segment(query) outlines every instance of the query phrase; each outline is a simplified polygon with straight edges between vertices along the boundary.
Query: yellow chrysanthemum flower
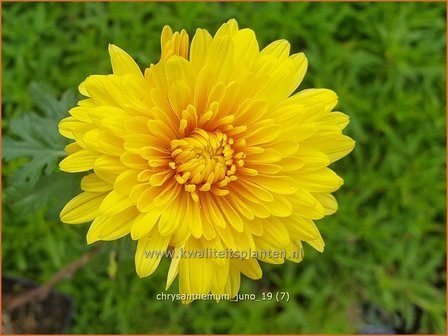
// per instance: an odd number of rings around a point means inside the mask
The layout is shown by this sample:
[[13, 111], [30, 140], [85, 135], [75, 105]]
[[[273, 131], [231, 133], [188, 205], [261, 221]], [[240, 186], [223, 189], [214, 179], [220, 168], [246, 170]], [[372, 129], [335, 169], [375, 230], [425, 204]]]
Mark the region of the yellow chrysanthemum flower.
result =
[[[164, 27], [161, 37], [161, 60], [142, 72], [130, 56], [114, 45], [109, 46], [113, 75], [91, 75], [78, 88], [86, 98], [69, 111], [71, 115], [60, 122], [59, 128], [62, 135], [75, 141], [65, 148], [68, 155], [60, 164], [60, 169], [69, 173], [90, 172], [81, 181], [82, 193], [70, 201], [61, 212], [61, 221], [75, 225], [93, 220], [87, 235], [88, 244], [100, 240], [115, 240], [130, 233], [131, 238], [138, 241], [135, 257], [136, 271], [142, 278], [154, 272], [163, 256], [147, 252], [169, 250], [174, 253], [168, 274], [167, 288], [178, 274], [180, 293], [229, 294], [232, 298], [239, 290], [241, 273], [252, 279], [260, 279], [262, 272], [257, 260], [273, 263], [283, 263], [285, 258], [297, 262], [302, 259], [302, 241], [306, 242], [319, 251], [323, 251], [324, 243], [313, 221], [336, 212], [337, 202], [331, 194], [344, 183], [327, 165], [350, 153], [355, 141], [341, 133], [349, 118], [341, 112], [331, 112], [337, 103], [336, 93], [326, 89], [307, 89], [292, 95], [304, 77], [308, 62], [303, 53], [290, 55], [290, 44], [284, 40], [275, 41], [260, 51], [254, 31], [240, 28], [234, 19], [222, 25], [213, 38], [206, 30], [198, 29], [190, 44], [186, 31], [173, 33], [169, 26]], [[204, 257], [182, 257], [184, 251], [215, 251]], [[235, 251], [238, 258], [229, 256], [229, 251]]]

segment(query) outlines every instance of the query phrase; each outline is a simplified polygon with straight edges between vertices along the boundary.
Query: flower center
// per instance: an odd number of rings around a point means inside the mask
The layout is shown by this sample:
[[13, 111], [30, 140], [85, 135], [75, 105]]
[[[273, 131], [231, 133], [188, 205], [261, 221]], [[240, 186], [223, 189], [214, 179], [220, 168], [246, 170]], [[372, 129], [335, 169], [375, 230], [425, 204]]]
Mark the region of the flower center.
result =
[[176, 181], [180, 184], [184, 185], [185, 190], [191, 193], [193, 200], [198, 201], [197, 191], [210, 191], [219, 196], [223, 196], [227, 195], [229, 191], [224, 188], [231, 182], [237, 179], [235, 175], [238, 166], [242, 166], [244, 162], [235, 158], [233, 146], [234, 142], [232, 138], [228, 138], [226, 134], [219, 130], [212, 132], [208, 132], [201, 129], [196, 129], [187, 137], [180, 139], [175, 139], [170, 142], [172, 160], [169, 165], [175, 172]]

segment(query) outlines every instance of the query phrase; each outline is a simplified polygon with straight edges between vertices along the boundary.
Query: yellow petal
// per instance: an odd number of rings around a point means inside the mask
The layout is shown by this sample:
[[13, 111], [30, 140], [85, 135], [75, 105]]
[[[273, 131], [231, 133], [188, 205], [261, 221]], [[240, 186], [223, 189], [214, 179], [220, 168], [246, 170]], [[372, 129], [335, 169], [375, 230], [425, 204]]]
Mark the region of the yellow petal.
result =
[[[328, 112], [332, 110], [337, 104], [338, 98], [335, 92], [331, 90], [327, 89], [307, 89], [299, 92], [295, 94], [289, 98], [283, 103], [288, 104], [294, 104], [301, 105], [308, 109], [318, 104], [323, 104], [325, 108], [324, 107], [324, 111]], [[319, 116], [315, 116], [315, 118]]]
[[118, 157], [114, 157], [107, 155], [101, 155], [95, 160], [94, 167], [94, 172], [102, 179], [108, 182], [113, 184], [119, 174], [123, 172], [127, 167], [123, 165]]
[[285, 249], [286, 254], [288, 260], [298, 263], [298, 262], [302, 261], [304, 255], [302, 243], [299, 241], [294, 241], [296, 242], [291, 242]]
[[242, 232], [238, 232], [232, 227], [230, 227], [229, 230], [232, 231], [232, 235], [234, 239], [235, 245], [235, 251], [240, 255], [237, 257], [246, 259], [250, 256], [247, 252], [252, 250], [252, 251], [256, 249], [256, 246], [253, 238], [251, 234], [246, 230]]
[[97, 129], [86, 133], [83, 139], [85, 142], [89, 144], [91, 148], [101, 153], [113, 156], [120, 156], [124, 153], [123, 143], [122, 139], [109, 133], [109, 132]]
[[124, 137], [125, 140], [124, 147], [128, 152], [137, 154], [143, 148], [149, 146], [153, 144], [152, 139], [153, 141], [153, 137], [149, 135], [145, 134], [129, 134]]
[[252, 182], [250, 177], [246, 178], [247, 177], [240, 177], [235, 188], [238, 188], [238, 192], [245, 197], [245, 198], [254, 202], [264, 201], [265, 202], [271, 202], [274, 198], [272, 194], [264, 187], [256, 183]]
[[279, 40], [275, 40], [277, 41], [272, 42], [264, 48], [263, 49], [260, 53], [262, 55], [270, 55], [274, 56], [279, 59], [283, 59], [288, 57], [290, 52], [290, 43], [286, 40], [283, 39]]
[[[186, 257], [181, 260], [179, 265], [180, 285], [180, 289], [186, 291], [186, 293], [206, 294], [210, 292], [212, 283], [212, 276], [213, 266], [211, 260], [206, 258]], [[204, 249], [196, 239], [190, 239], [186, 246], [186, 251], [196, 251], [196, 253]]]
[[144, 277], [148, 276], [154, 272], [159, 264], [164, 252], [167, 249], [170, 237], [162, 237], [156, 234], [149, 234], [144, 237], [138, 240], [137, 249], [135, 255], [135, 261], [136, 271], [139, 277]]
[[320, 169], [324, 168], [330, 164], [329, 156], [322, 152], [305, 146], [301, 146], [298, 151], [294, 157], [300, 160], [304, 163], [302, 167], [299, 168], [301, 173], [307, 172], [311, 172]]
[[119, 213], [109, 217], [100, 216], [95, 218], [91, 225], [87, 234], [87, 243], [90, 244], [97, 241], [102, 240], [108, 241], [109, 240], [115, 240], [120, 238], [126, 235], [130, 232], [132, 224], [138, 213], [134, 206], [127, 209]]
[[264, 149], [260, 152], [259, 150], [256, 150], [256, 153], [250, 153], [251, 149], [253, 150], [256, 148], [262, 148], [260, 147], [248, 147], [244, 150], [247, 155], [247, 159], [245, 161], [253, 163], [272, 163], [279, 162], [282, 158], [281, 153], [271, 148]]
[[[270, 211], [268, 207], [264, 203], [264, 201], [261, 201], [251, 194], [242, 192], [242, 188], [235, 187], [237, 188], [232, 188], [230, 196], [235, 195], [234, 201], [240, 206], [246, 206], [255, 217], [264, 218], [268, 217], [270, 215]], [[251, 198], [246, 197], [250, 196]]]
[[190, 54], [190, 60], [195, 69], [198, 70], [203, 67], [206, 57], [212, 38], [208, 31], [204, 29], [197, 29], [195, 34], [192, 40]]
[[107, 76], [105, 75], [90, 75], [85, 81], [86, 88], [96, 105], [100, 106], [102, 105], [111, 106], [115, 106], [117, 103], [116, 99], [120, 97], [115, 97], [109, 92], [109, 88], [110, 80], [112, 75]]
[[228, 201], [232, 205], [235, 210], [246, 218], [252, 221], [255, 217], [253, 213], [249, 207], [234, 193], [230, 193]]
[[267, 263], [276, 264], [284, 264], [284, 259], [283, 250], [285, 246], [280, 248], [278, 245], [272, 245], [265, 240], [261, 237], [253, 237], [256, 244], [257, 250], [256, 248], [257, 254], [257, 259]]
[[152, 186], [159, 186], [163, 185], [166, 181], [174, 175], [174, 172], [171, 170], [165, 170], [154, 174], [150, 177], [149, 181]]
[[74, 139], [73, 131], [77, 129], [79, 126], [83, 126], [85, 123], [73, 117], [68, 117], [61, 120], [58, 125], [59, 131], [63, 136], [70, 139]]
[[337, 210], [338, 208], [338, 204], [334, 196], [330, 194], [324, 193], [323, 194], [319, 193], [318, 194], [314, 194], [314, 196], [317, 200], [319, 202], [322, 204], [325, 210], [325, 215], [330, 215], [334, 214]]
[[349, 116], [341, 112], [331, 112], [325, 117], [320, 120], [331, 125], [336, 125], [339, 129], [343, 129], [348, 125], [349, 121]]
[[222, 24], [218, 29], [214, 36], [215, 40], [216, 39], [224, 37], [233, 37], [238, 31], [238, 22], [234, 19], [229, 19], [227, 22]]
[[309, 146], [321, 151], [329, 157], [331, 162], [336, 161], [345, 156], [352, 151], [355, 145], [355, 141], [349, 137], [341, 134], [335, 133], [324, 133], [320, 134], [317, 134], [310, 138], [305, 140], [303, 143], [304, 146]]
[[68, 224], [78, 224], [87, 222], [93, 219], [97, 216], [99, 207], [107, 193], [83, 192], [75, 197], [67, 203], [60, 213], [61, 221]]
[[144, 160], [140, 155], [134, 154], [127, 152], [125, 152], [120, 156], [120, 160], [126, 167], [134, 169], [143, 170], [148, 168], [148, 164], [147, 160]]
[[155, 197], [157, 197], [161, 191], [161, 187], [151, 187], [149, 183], [143, 183], [145, 184], [136, 185], [133, 187], [129, 196], [131, 200], [135, 201], [135, 198], [137, 198], [137, 208], [142, 212], [147, 212], [151, 210], [155, 207], [154, 202]]
[[145, 169], [147, 170], [143, 170], [139, 171], [138, 175], [137, 176], [137, 180], [140, 182], [145, 182], [145, 183], [149, 181], [151, 176], [154, 174], [154, 170], [153, 170]]
[[159, 219], [162, 213], [162, 209], [157, 208], [153, 208], [152, 210], [146, 213], [140, 213], [133, 222], [131, 230], [131, 238], [134, 240], [140, 239], [147, 235], [152, 229]]
[[297, 183], [294, 179], [288, 176], [270, 175], [264, 175], [260, 174], [257, 176], [251, 177], [251, 181], [268, 190], [269, 191], [281, 194], [291, 194], [295, 192], [298, 188]]
[[171, 236], [176, 231], [183, 220], [184, 213], [182, 205], [177, 204], [177, 202], [173, 202], [170, 206], [164, 209], [158, 223], [158, 230], [161, 236], [167, 236], [167, 235]]
[[302, 52], [291, 56], [292, 57], [280, 60], [273, 63], [270, 68], [270, 71], [264, 70], [269, 77], [262, 88], [256, 93], [255, 98], [264, 99], [269, 99], [272, 105], [276, 105], [280, 101], [286, 98], [294, 92], [304, 78], [308, 65], [306, 57]]
[[87, 97], [90, 97], [87, 91], [85, 84], [85, 82], [83, 82], [79, 84], [78, 89], [81, 94]]
[[253, 169], [259, 173], [264, 174], [268, 174], [273, 175], [279, 173], [282, 169], [283, 168], [279, 165], [269, 164], [257, 163], [255, 163], [247, 166]]
[[166, 183], [162, 188], [160, 193], [153, 199], [154, 204], [159, 207], [162, 207], [168, 205], [176, 199], [179, 194], [181, 187], [175, 181], [171, 181], [171, 182]]
[[188, 223], [188, 225], [194, 238], [199, 238], [202, 236], [203, 232], [202, 220], [200, 210], [198, 203], [193, 201], [189, 196], [188, 199], [186, 206], [186, 213], [185, 215], [187, 219]]
[[257, 40], [254, 31], [246, 28], [238, 31], [233, 37], [235, 48], [235, 56], [234, 54], [235, 59], [243, 64], [243, 66], [249, 67], [252, 66], [254, 59], [258, 56], [259, 48]]
[[293, 206], [294, 210], [300, 213], [303, 217], [311, 219], [320, 219], [325, 215], [325, 211], [323, 207], [309, 191], [305, 188], [299, 185], [297, 191], [294, 195], [294, 197], [290, 197], [289, 200]]
[[112, 133], [113, 135], [122, 137], [123, 133], [123, 121], [130, 117], [123, 109], [115, 107], [109, 106], [101, 106], [89, 110], [88, 114], [92, 122], [98, 127], [106, 130]]
[[244, 224], [240, 216], [235, 210], [229, 202], [223, 197], [221, 197], [216, 200], [216, 202], [219, 206], [221, 210], [221, 212], [227, 220], [228, 225], [232, 226], [237, 232], [242, 232], [244, 227]]
[[317, 240], [320, 236], [319, 232], [316, 226], [312, 220], [304, 218], [301, 216], [296, 214], [292, 216], [288, 226], [287, 227], [291, 237], [295, 241], [299, 240], [306, 241], [310, 241]]
[[176, 135], [170, 127], [160, 120], [148, 120], [147, 125], [150, 132], [153, 136], [157, 137], [166, 141], [167, 144], [169, 142], [176, 137]]
[[180, 32], [174, 32], [174, 35], [170, 27], [166, 25], [162, 30], [161, 39], [161, 59], [167, 59], [174, 55], [180, 56], [184, 58], [188, 58], [189, 38], [187, 33], [184, 29]]
[[273, 124], [259, 127], [255, 130], [249, 134], [245, 134], [245, 138], [247, 143], [247, 145], [251, 146], [262, 145], [270, 142], [277, 138], [281, 131], [280, 126], [278, 125]]
[[96, 192], [105, 192], [109, 191], [113, 189], [113, 185], [101, 179], [95, 174], [94, 173], [83, 177], [81, 181], [81, 189], [85, 191]]
[[307, 241], [308, 244], [318, 251], [322, 253], [324, 250], [325, 244], [319, 232], [319, 236], [317, 239], [313, 240]]
[[232, 250], [236, 250], [236, 248], [234, 238], [232, 232], [229, 228], [225, 228], [215, 227], [216, 230], [219, 237], [222, 241], [224, 247], [229, 249]]
[[184, 247], [176, 247], [174, 250], [174, 254], [171, 260], [171, 261], [167, 276], [166, 290], [168, 290], [171, 285], [178, 274], [179, 269], [180, 255], [181, 249]]
[[304, 188], [310, 192], [333, 192], [340, 188], [344, 182], [335, 172], [328, 168], [324, 168], [315, 171], [309, 172], [300, 172], [296, 175], [298, 180], [300, 181], [300, 186]]
[[209, 46], [209, 48], [205, 59], [204, 66], [209, 67], [210, 71], [213, 75], [215, 82], [221, 82], [227, 83], [232, 72], [233, 67], [234, 63], [234, 46], [233, 39], [229, 36], [225, 36], [213, 39]]
[[88, 150], [81, 150], [77, 152], [68, 156], [61, 161], [59, 165], [60, 169], [63, 171], [71, 173], [87, 171], [93, 169], [94, 163], [100, 154], [96, 152]]
[[289, 157], [291, 158], [286, 158], [281, 161], [281, 171], [286, 173], [287, 172], [291, 172], [296, 171], [303, 167], [305, 164], [306, 163], [302, 160], [296, 157]]
[[238, 292], [240, 288], [240, 271], [236, 270], [232, 264], [229, 270], [229, 276], [228, 280], [226, 284], [226, 290], [225, 288], [226, 293], [230, 295], [231, 298], [235, 297]]
[[213, 197], [207, 193], [202, 196], [201, 198], [202, 208], [205, 210], [202, 212], [206, 214], [204, 215], [210, 218], [210, 222], [219, 227], [224, 228], [226, 227], [226, 222], [223, 216], [222, 215], [220, 210]]
[[280, 250], [286, 247], [290, 242], [290, 236], [286, 227], [283, 221], [279, 219], [274, 217], [270, 217], [263, 222], [264, 226], [264, 232], [263, 236], [259, 238], [257, 236], [256, 238], [258, 242], [262, 240], [274, 248]]
[[201, 218], [203, 232], [203, 237], [207, 240], [212, 240], [216, 238], [217, 234], [215, 229], [213, 223], [212, 223], [208, 221], [202, 219], [204, 218]]
[[262, 276], [262, 271], [256, 259], [250, 258], [249, 259], [241, 260], [237, 259], [233, 261], [233, 263], [239, 270], [242, 273], [246, 276], [254, 280], [260, 279]]
[[169, 25], [165, 25], [162, 30], [161, 36], [161, 40], [162, 52], [163, 50], [164, 45], [165, 45], [169, 42], [172, 37], [173, 33], [171, 28]]
[[127, 74], [131, 74], [129, 73], [136, 74], [142, 76], [142, 72], [136, 62], [124, 51], [118, 47], [112, 44], [109, 44], [109, 51], [113, 72], [115, 75], [119, 75], [121, 76]]
[[75, 153], [78, 152], [83, 149], [77, 142], [73, 142], [75, 143], [71, 143], [66, 146], [65, 149], [64, 149], [67, 154], [70, 155]]
[[293, 208], [291, 204], [286, 197], [285, 197], [281, 195], [276, 195], [274, 199], [270, 204], [269, 202], [269, 208], [273, 216], [282, 217], [287, 217], [291, 215], [293, 211]]
[[130, 202], [128, 197], [119, 195], [116, 191], [111, 191], [104, 199], [99, 209], [99, 213], [103, 215], [113, 215], [122, 211], [132, 205]]
[[[266, 102], [262, 100], [248, 99], [240, 104], [237, 108], [235, 115], [235, 122], [239, 124], [239, 123], [243, 123], [246, 125], [252, 125], [265, 115], [268, 106]], [[232, 131], [228, 132], [231, 136]]]
[[189, 226], [187, 222], [186, 221], [185, 216], [183, 216], [177, 230], [173, 233], [170, 243], [171, 246], [176, 247], [183, 246], [188, 239], [190, 238], [191, 234]]
[[193, 100], [193, 93], [190, 87], [186, 82], [177, 80], [172, 83], [169, 88], [168, 95], [169, 101], [173, 111], [180, 117], [182, 113]]
[[227, 281], [228, 281], [229, 273], [229, 269], [230, 263], [228, 259], [226, 258], [219, 258], [222, 260], [222, 264], [223, 265], [219, 266], [215, 264], [213, 268], [212, 285], [212, 290], [211, 288], [212, 293], [217, 295], [225, 293], [225, 289]]
[[123, 171], [116, 179], [114, 185], [114, 189], [116, 193], [122, 196], [128, 196], [130, 193], [132, 189], [138, 182], [137, 177], [139, 173], [139, 171], [135, 169], [130, 169]]

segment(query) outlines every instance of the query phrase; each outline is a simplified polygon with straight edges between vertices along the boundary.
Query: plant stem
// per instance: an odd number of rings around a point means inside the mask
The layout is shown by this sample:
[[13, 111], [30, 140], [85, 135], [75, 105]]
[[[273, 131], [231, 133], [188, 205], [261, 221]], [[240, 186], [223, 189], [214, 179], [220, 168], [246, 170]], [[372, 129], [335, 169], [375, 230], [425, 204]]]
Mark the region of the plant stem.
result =
[[81, 257], [69, 264], [61, 270], [56, 273], [45, 283], [38, 287], [25, 292], [5, 303], [6, 308], [11, 311], [21, 306], [26, 304], [34, 299], [43, 300], [47, 297], [52, 287], [53, 287], [59, 282], [64, 279], [71, 277], [75, 271], [87, 264], [99, 251], [102, 245], [97, 245], [97, 246], [83, 254]]

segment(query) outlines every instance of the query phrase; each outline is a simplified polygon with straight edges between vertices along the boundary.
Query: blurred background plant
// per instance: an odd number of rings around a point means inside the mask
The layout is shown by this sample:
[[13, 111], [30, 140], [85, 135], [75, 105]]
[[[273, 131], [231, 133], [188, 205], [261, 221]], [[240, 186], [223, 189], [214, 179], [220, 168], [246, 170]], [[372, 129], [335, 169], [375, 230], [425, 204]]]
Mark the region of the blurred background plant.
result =
[[[186, 28], [191, 37], [198, 26], [214, 32], [221, 23], [234, 16], [242, 26], [256, 30], [260, 46], [279, 38], [289, 39], [294, 52], [304, 51], [309, 60], [309, 69], [301, 88], [326, 87], [335, 90], [340, 98], [339, 108], [352, 118], [346, 132], [358, 142], [354, 152], [335, 165], [335, 169], [345, 180], [345, 185], [336, 195], [341, 206], [337, 214], [317, 223], [327, 244], [322, 255], [306, 246], [304, 261], [298, 265], [291, 263], [281, 266], [263, 264], [264, 278], [257, 282], [243, 280], [241, 292], [260, 294], [264, 291], [288, 291], [290, 302], [196, 302], [186, 307], [179, 302], [157, 301], [155, 295], [164, 290], [167, 260], [153, 276], [143, 279], [136, 277], [133, 261], [134, 245], [130, 238], [107, 244], [107, 248], [69, 280], [59, 283], [57, 288], [73, 297], [76, 303], [72, 333], [352, 333], [367, 325], [387, 325], [402, 333], [446, 333], [445, 158], [445, 93], [446, 3], [2, 3], [2, 66], [3, 188], [2, 265], [4, 273], [43, 282], [58, 270], [87, 251], [85, 236], [88, 225], [72, 226], [60, 224], [57, 216], [62, 204], [77, 192], [78, 177], [56, 171], [65, 140], [57, 135], [56, 123], [76, 101], [75, 88], [87, 75], [110, 73], [107, 45], [112, 42], [124, 49], [144, 67], [159, 58], [159, 38], [162, 27], [167, 23], [175, 29]], [[178, 292], [175, 285], [169, 292]]]

